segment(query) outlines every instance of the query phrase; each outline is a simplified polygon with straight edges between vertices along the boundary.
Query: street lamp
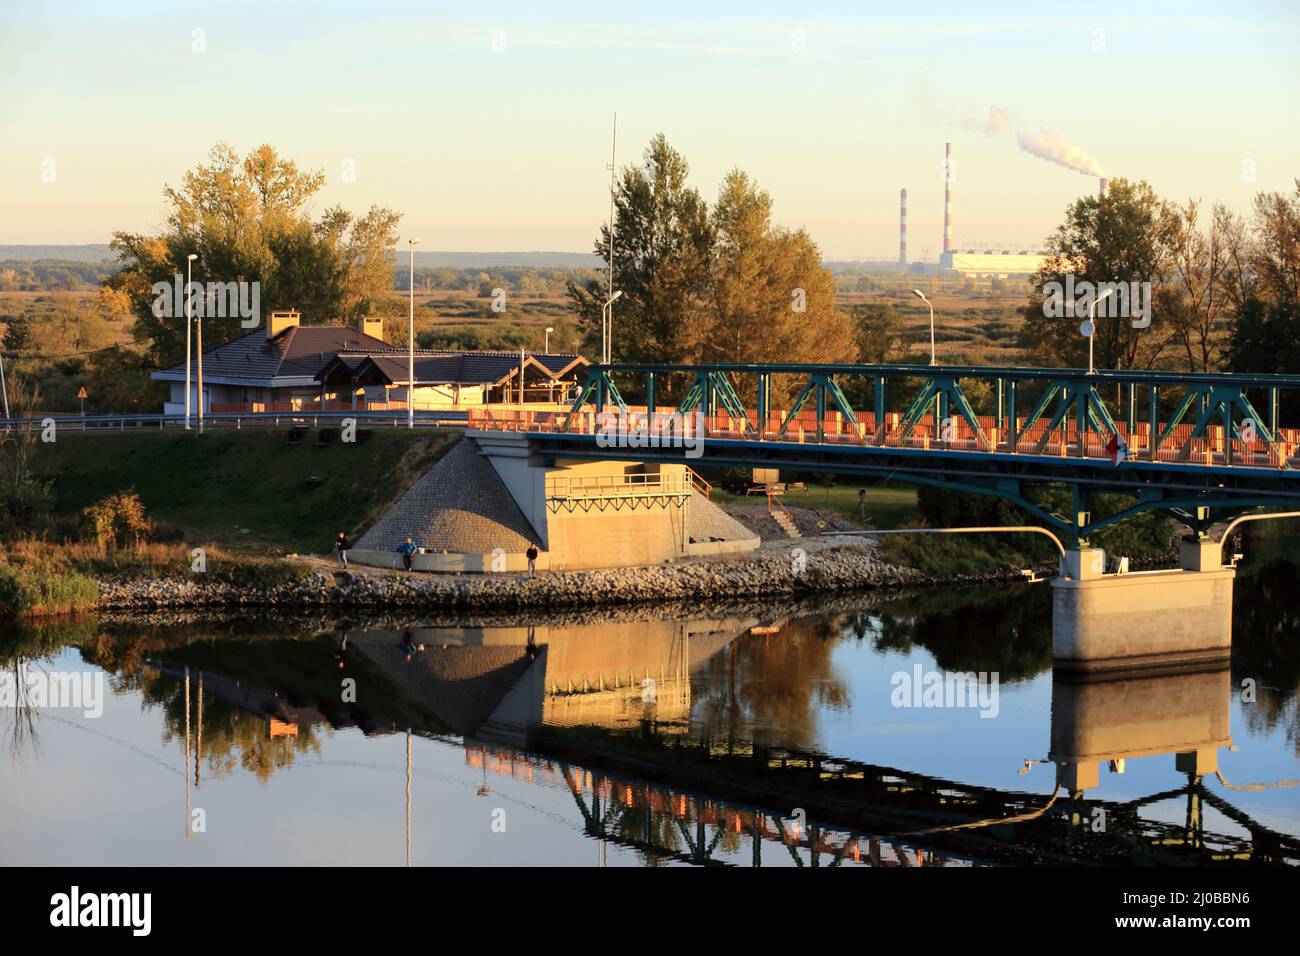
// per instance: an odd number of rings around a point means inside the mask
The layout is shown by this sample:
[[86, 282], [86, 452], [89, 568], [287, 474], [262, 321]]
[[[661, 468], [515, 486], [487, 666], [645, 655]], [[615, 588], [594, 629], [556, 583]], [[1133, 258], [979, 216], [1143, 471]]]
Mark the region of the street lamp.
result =
[[185, 429], [190, 430], [191, 402], [191, 370], [192, 364], [191, 345], [190, 287], [192, 275], [192, 262], [198, 258], [197, 254], [190, 253], [187, 257], [187, 279], [185, 289], [186, 354], [185, 397]]
[[1083, 335], [1088, 338], [1089, 346], [1089, 364], [1088, 375], [1096, 374], [1094, 359], [1095, 324], [1094, 317], [1096, 305], [1115, 292], [1114, 288], [1110, 288], [1099, 296], [1095, 297], [1089, 305], [1088, 314], [1088, 319], [1081, 325], [1080, 330]]
[[934, 314], [933, 305], [919, 289], [913, 289], [913, 294], [926, 303], [929, 308], [930, 316], [930, 333], [931, 347], [930, 366], [936, 366]]
[[609, 296], [602, 307], [602, 364], [609, 364], [612, 359], [612, 305], [622, 296], [622, 290], [617, 290]]
[[421, 241], [417, 238], [407, 239], [410, 252], [410, 261], [408, 351], [408, 383], [407, 394], [408, 416], [408, 428], [413, 428], [414, 417], [413, 412], [414, 386], [414, 246]]
[[545, 337], [544, 354], [549, 354], [549, 335], [554, 331], [554, 327], [545, 327]]

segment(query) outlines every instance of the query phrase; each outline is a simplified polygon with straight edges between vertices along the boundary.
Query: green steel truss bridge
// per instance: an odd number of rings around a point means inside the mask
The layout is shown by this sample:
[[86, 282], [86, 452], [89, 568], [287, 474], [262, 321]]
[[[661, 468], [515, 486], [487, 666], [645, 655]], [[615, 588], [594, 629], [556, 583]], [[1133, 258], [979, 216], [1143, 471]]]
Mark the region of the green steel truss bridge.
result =
[[[1300, 392], [1300, 376], [1289, 376], [912, 365], [710, 364], [615, 364], [592, 366], [577, 399], [567, 411], [481, 409], [469, 412], [469, 428], [523, 431], [546, 458], [616, 459], [655, 462], [689, 461], [694, 466], [763, 467], [872, 476], [989, 495], [1015, 504], [1064, 537], [1080, 544], [1101, 529], [1149, 511], [1164, 512], [1203, 535], [1210, 526], [1262, 507], [1300, 507], [1300, 422], [1281, 422], [1282, 408]], [[1048, 511], [1031, 494], [1032, 487], [1052, 484], [1070, 489], [1073, 515]], [[1133, 504], [1117, 513], [1093, 518], [1089, 500], [1099, 491], [1131, 496]]]

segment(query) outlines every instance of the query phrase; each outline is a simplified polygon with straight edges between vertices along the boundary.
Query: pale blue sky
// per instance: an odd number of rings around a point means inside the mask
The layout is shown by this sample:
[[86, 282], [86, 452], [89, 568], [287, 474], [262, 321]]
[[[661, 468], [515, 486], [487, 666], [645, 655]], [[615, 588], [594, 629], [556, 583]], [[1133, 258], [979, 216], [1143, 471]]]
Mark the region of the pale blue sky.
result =
[[[740, 165], [773, 194], [780, 223], [807, 227], [828, 258], [896, 256], [898, 189], [909, 188], [912, 258], [940, 248], [943, 143], [954, 141], [957, 159], [955, 234], [958, 244], [1036, 242], [1058, 222], [1064, 206], [1096, 181], [1018, 150], [1014, 131], [1051, 128], [1095, 157], [1110, 175], [1144, 178], [1169, 199], [1196, 196], [1246, 209], [1255, 190], [1290, 190], [1300, 171], [1300, 14], [1294, 2], [880, 4], [656, 3], [627, 10], [609, 3], [548, 4], [391, 2], [17, 2], [0, 12], [0, 243], [104, 242], [114, 229], [153, 230], [165, 216], [161, 192], [223, 139], [242, 152], [264, 141], [330, 178], [315, 206], [387, 204], [404, 213], [402, 234], [420, 236], [424, 250], [588, 250], [606, 214], [610, 113], [619, 111], [619, 164], [636, 161], [650, 136], [660, 131], [691, 161], [693, 183], [711, 200], [726, 169]], [[996, 136], [982, 130], [992, 105], [1007, 110], [1013, 128]], [[205, 52], [192, 52], [196, 30], [204, 30]], [[495, 30], [504, 31], [504, 51], [492, 51]], [[356, 182], [342, 178], [348, 160], [355, 162]], [[1258, 178], [1242, 178], [1249, 159]]]

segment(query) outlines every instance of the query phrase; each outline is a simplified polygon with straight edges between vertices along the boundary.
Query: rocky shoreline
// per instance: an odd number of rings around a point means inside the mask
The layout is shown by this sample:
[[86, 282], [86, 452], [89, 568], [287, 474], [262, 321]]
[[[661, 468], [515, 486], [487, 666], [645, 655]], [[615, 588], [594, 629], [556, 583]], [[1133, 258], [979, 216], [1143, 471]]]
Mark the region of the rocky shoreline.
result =
[[193, 577], [153, 578], [126, 576], [101, 580], [97, 608], [105, 611], [235, 607], [316, 608], [463, 608], [483, 609], [572, 608], [640, 603], [781, 597], [894, 588], [955, 587], [1022, 580], [1019, 570], [1010, 568], [986, 574], [955, 575], [938, 578], [880, 561], [870, 543], [805, 542], [799, 555], [789, 548], [767, 548], [741, 556], [657, 566], [538, 573], [535, 577], [515, 573], [488, 575], [414, 574], [360, 568], [342, 569], [317, 560], [300, 580], [263, 588], [247, 588]]

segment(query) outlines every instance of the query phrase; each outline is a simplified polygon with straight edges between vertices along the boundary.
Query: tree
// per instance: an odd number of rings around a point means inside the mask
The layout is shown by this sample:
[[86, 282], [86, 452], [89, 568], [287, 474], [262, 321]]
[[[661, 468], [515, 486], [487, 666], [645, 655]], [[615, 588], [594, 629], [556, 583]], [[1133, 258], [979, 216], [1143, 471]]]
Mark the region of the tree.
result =
[[[613, 264], [614, 288], [623, 292], [617, 304], [616, 340], [618, 357], [626, 361], [684, 362], [693, 360], [698, 351], [705, 302], [709, 289], [713, 233], [705, 202], [686, 182], [690, 166], [661, 133], [646, 147], [643, 166], [624, 168], [614, 196], [617, 239]], [[588, 349], [595, 350], [600, 341], [601, 310], [607, 295], [607, 275], [579, 284], [570, 281], [568, 292], [579, 315]], [[604, 225], [595, 243], [595, 253], [603, 258], [608, 254], [609, 224]]]
[[25, 313], [14, 317], [7, 323], [3, 341], [4, 349], [11, 351], [24, 351], [33, 347], [34, 342], [31, 318]]
[[[4, 523], [10, 527], [29, 530], [40, 516], [49, 510], [51, 502], [49, 483], [38, 478], [35, 473], [33, 464], [36, 451], [41, 443], [39, 430], [34, 429], [0, 432], [0, 489], [4, 496]], [[14, 419], [38, 418], [42, 403], [39, 388], [15, 374], [8, 381], [10, 412]]]
[[[1236, 307], [1236, 319], [1228, 344], [1228, 362], [1232, 371], [1246, 373], [1300, 374], [1300, 179], [1293, 198], [1276, 192], [1257, 195], [1250, 227], [1235, 221], [1229, 233], [1228, 293]], [[1300, 415], [1300, 397], [1284, 392], [1284, 416]]]
[[[110, 280], [111, 287], [127, 295], [135, 318], [135, 341], [145, 343], [154, 362], [165, 364], [183, 356], [185, 333], [184, 316], [155, 316], [153, 283], [173, 283], [176, 275], [185, 276], [186, 255], [198, 254], [192, 273], [194, 282], [259, 282], [260, 312], [293, 308], [302, 312], [307, 322], [351, 321], [369, 311], [391, 289], [394, 231], [399, 215], [386, 208], [374, 207], [359, 220], [337, 206], [325, 211], [318, 223], [311, 220], [304, 205], [324, 184], [324, 173], [303, 171], [265, 144], [241, 159], [227, 145], [219, 144], [212, 148], [207, 162], [186, 173], [180, 186], [163, 189], [171, 210], [164, 231], [157, 236], [115, 232], [112, 244], [122, 267]], [[247, 332], [237, 317], [215, 318], [209, 315], [204, 322], [205, 346], [215, 345]]]
[[[738, 168], [725, 177], [713, 212], [687, 182], [689, 166], [660, 134], [647, 146], [643, 166], [625, 168], [615, 194], [614, 288], [622, 293], [615, 307], [614, 350], [619, 360], [670, 363], [709, 361], [742, 362], [851, 361], [857, 351], [848, 317], [834, 306], [835, 277], [821, 265], [820, 251], [806, 232], [773, 225], [771, 197]], [[607, 273], [581, 283], [571, 278], [568, 285], [589, 349], [599, 345], [601, 310], [608, 294]], [[595, 253], [606, 256], [610, 234], [605, 226], [595, 242]], [[774, 383], [773, 398], [779, 398], [785, 384]]]
[[[1064, 283], [1068, 274], [1076, 281], [1150, 283], [1154, 294], [1169, 268], [1175, 232], [1175, 213], [1145, 182], [1135, 183], [1118, 178], [1112, 182], [1107, 197], [1085, 196], [1067, 208], [1064, 221], [1050, 241], [1050, 254], [1036, 276], [1035, 288], [1022, 315], [1021, 344], [1034, 364], [1049, 366], [1070, 365], [1078, 368], [1087, 364], [1088, 342], [1078, 331], [1083, 317], [1050, 318], [1045, 315], [1043, 288], [1052, 282]], [[1097, 319], [1094, 345], [1098, 367], [1114, 368], [1150, 367], [1172, 339], [1167, 314], [1154, 310], [1150, 327], [1136, 330], [1128, 318]]]
[[1288, 196], [1281, 193], [1262, 193], [1256, 196], [1254, 204], [1254, 241], [1250, 248], [1250, 263], [1257, 282], [1252, 294], [1265, 300], [1283, 304], [1300, 302], [1300, 179], [1296, 179], [1296, 195]]
[[1174, 212], [1172, 225], [1170, 273], [1167, 285], [1161, 291], [1162, 312], [1169, 317], [1175, 342], [1184, 351], [1188, 371], [1208, 372], [1218, 367], [1222, 327], [1230, 301], [1226, 288], [1230, 266], [1227, 234], [1231, 231], [1232, 213], [1222, 205], [1215, 205], [1207, 231], [1198, 226], [1199, 203], [1191, 200]]
[[865, 304], [852, 307], [852, 317], [854, 325], [854, 336], [857, 347], [857, 361], [868, 364], [885, 364], [896, 361], [902, 345], [902, 322], [893, 304]]
[[775, 227], [771, 222], [772, 200], [746, 174], [735, 168], [725, 179], [712, 215], [715, 249], [712, 264], [711, 296], [699, 357], [706, 361], [741, 362], [822, 362], [851, 361], [857, 353], [848, 317], [834, 305], [835, 283], [832, 273], [821, 265], [821, 254], [806, 232]]

